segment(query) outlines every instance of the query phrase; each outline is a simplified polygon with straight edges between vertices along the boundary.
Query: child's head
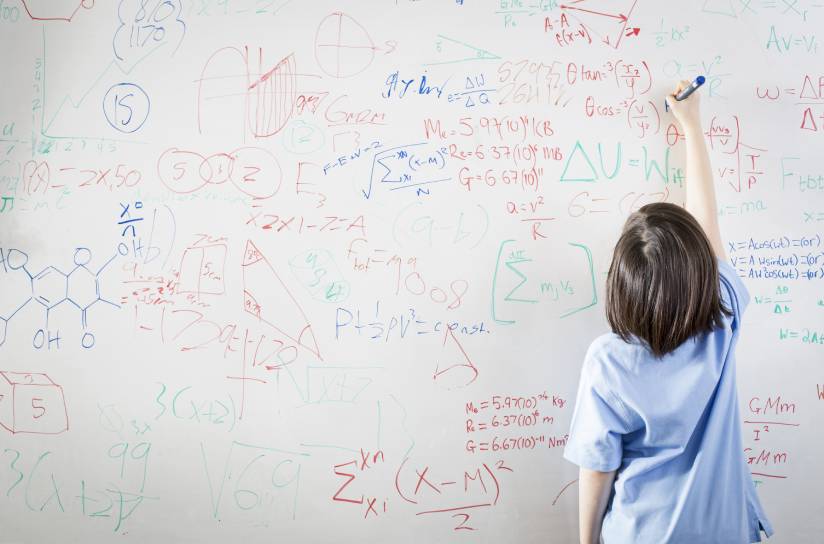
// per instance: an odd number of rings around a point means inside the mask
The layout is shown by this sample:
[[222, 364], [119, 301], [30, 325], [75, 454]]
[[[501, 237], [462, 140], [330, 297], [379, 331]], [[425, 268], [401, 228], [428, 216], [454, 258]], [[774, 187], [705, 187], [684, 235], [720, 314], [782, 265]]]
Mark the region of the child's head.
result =
[[645, 341], [652, 353], [659, 357], [669, 353], [690, 337], [722, 325], [722, 313], [730, 314], [721, 303], [716, 257], [704, 232], [692, 215], [680, 206], [667, 203], [657, 203], [644, 206], [628, 217], [615, 248], [608, 275], [606, 291], [606, 309], [607, 317], [613, 331], [627, 341], [633, 336]]

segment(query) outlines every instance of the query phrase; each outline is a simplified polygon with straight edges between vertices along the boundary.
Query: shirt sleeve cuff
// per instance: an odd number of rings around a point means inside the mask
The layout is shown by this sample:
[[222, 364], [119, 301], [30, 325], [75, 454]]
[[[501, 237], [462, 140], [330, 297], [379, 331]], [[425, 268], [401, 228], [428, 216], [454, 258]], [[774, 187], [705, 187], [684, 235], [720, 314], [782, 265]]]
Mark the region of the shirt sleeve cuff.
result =
[[564, 450], [563, 457], [567, 460], [585, 469], [602, 472], [610, 472], [618, 469], [621, 463], [621, 458], [610, 459], [587, 452], [583, 451], [568, 443]]

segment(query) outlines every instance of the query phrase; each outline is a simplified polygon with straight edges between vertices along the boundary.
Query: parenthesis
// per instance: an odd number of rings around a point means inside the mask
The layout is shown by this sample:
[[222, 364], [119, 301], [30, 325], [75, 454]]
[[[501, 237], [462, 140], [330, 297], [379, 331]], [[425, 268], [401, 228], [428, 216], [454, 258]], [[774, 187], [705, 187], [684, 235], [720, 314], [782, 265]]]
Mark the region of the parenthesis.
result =
[[615, 62], [614, 68], [614, 72], [613, 70], [616, 86], [616, 87], [620, 88], [620, 86], [618, 78], [618, 68], [622, 62], [622, 58]]
[[412, 159], [414, 158], [414, 154], [412, 153], [410, 153], [408, 160], [408, 166], [410, 170], [415, 171], [414, 167], [412, 165]]
[[631, 119], [631, 113], [632, 107], [634, 103], [637, 100], [633, 99], [629, 104], [626, 109], [627, 109], [626, 115], [627, 117], [627, 122], [629, 127], [632, 128]]
[[737, 115], [734, 115], [733, 118], [735, 119], [736, 125], [736, 141], [735, 152], [739, 152], [740, 140], [740, 121]]
[[656, 114], [657, 123], [657, 127], [654, 133], [658, 133], [660, 130], [661, 122], [660, 118], [660, 114], [657, 107], [652, 101], [648, 101], [648, 104], [651, 105]]
[[496, 485], [496, 495], [494, 500], [493, 501], [493, 505], [497, 504], [500, 494], [500, 486], [498, 481], [494, 474], [491, 470], [486, 464], [487, 463], [483, 463], [484, 468], [485, 468], [492, 477]]
[[396, 472], [395, 481], [394, 480], [396, 490], [400, 497], [404, 499], [404, 500], [413, 504], [417, 504], [417, 501], [408, 498], [404, 496], [400, 489], [399, 480], [400, 471], [401, 471], [404, 465], [408, 461], [408, 457], [404, 458], [404, 459]]
[[475, 245], [471, 246], [471, 249], [477, 246], [482, 241], [489, 229], [490, 221], [488, 212], [480, 204], [476, 205], [481, 209], [484, 214], [485, 220], [485, 225], [483, 233], [480, 235], [478, 240]]
[[228, 432], [232, 432], [234, 428], [237, 421], [236, 407], [233, 398], [230, 393], [229, 397], [231, 406], [232, 406], [232, 424]]
[[652, 77], [648, 66], [646, 62], [647, 61], [642, 61], [642, 64], [645, 68], [647, 72], [648, 76], [648, 81], [649, 83], [647, 88], [642, 94], [648, 93], [651, 88], [652, 82]]
[[397, 214], [393, 222], [392, 230], [392, 234], [393, 238], [398, 245], [402, 247], [402, 245], [398, 239], [398, 224], [400, 220], [401, 215], [414, 204], [414, 202], [408, 205]]

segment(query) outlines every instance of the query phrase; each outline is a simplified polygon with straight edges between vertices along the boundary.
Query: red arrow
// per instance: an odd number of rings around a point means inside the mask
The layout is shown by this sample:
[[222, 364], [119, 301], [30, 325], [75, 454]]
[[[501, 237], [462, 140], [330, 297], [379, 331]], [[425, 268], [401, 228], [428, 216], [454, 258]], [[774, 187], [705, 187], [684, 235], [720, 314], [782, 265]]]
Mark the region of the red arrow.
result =
[[627, 22], [627, 17], [623, 14], [616, 15], [614, 14], [605, 13], [567, 5], [560, 5], [560, 9], [569, 9], [576, 10], [593, 14], [598, 15], [619, 19], [620, 22]]
[[634, 27], [629, 29], [628, 29], [626, 34], [624, 35], [629, 36], [633, 35], [637, 36], [639, 34], [640, 30], [640, 28], [638, 27]]

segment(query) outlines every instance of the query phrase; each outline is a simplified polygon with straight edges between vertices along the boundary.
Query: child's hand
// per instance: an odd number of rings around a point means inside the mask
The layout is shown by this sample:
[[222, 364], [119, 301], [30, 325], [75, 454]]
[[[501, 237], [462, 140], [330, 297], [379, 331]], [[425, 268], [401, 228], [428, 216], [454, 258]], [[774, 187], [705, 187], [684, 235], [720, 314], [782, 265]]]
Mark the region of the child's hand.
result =
[[690, 86], [691, 82], [685, 80], [681, 80], [674, 91], [666, 97], [667, 102], [675, 117], [684, 130], [695, 128], [700, 128], [699, 105], [699, 91], [693, 92], [690, 96], [683, 100], [679, 101], [674, 97], [685, 88]]

